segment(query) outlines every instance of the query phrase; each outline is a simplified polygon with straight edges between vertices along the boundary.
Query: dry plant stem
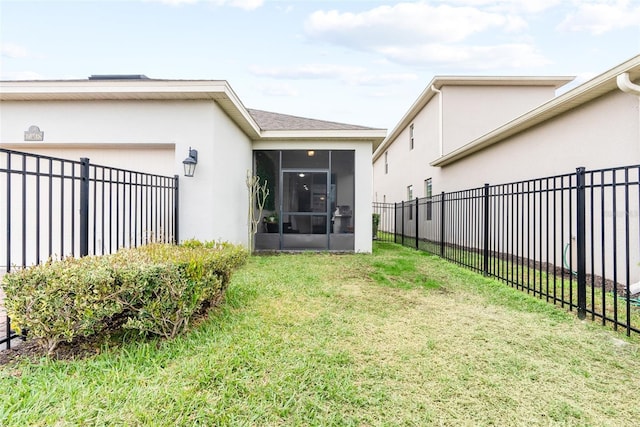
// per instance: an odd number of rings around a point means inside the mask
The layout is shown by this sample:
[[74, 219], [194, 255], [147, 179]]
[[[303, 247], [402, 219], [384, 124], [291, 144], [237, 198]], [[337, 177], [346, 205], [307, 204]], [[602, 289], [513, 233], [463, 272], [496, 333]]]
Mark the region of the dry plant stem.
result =
[[[266, 200], [269, 194], [269, 190], [267, 187], [267, 183], [266, 179], [262, 185], [260, 183], [260, 177], [253, 175], [247, 170], [247, 176], [246, 183], [249, 190], [249, 205], [248, 209], [249, 227], [248, 243], [250, 251], [253, 252], [254, 248], [254, 237], [257, 232]], [[257, 214], [256, 213], [256, 204], [258, 209]]]

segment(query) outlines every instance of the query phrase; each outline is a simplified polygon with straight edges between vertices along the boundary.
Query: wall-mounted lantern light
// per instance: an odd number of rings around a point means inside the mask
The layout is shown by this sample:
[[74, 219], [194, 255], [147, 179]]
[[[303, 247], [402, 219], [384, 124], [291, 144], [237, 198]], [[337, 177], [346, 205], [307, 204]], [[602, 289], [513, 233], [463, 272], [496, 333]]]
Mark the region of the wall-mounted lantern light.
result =
[[188, 156], [184, 161], [183, 159], [184, 173], [185, 177], [193, 177], [195, 170], [197, 164], [198, 154], [197, 150], [193, 149], [192, 150], [190, 146]]

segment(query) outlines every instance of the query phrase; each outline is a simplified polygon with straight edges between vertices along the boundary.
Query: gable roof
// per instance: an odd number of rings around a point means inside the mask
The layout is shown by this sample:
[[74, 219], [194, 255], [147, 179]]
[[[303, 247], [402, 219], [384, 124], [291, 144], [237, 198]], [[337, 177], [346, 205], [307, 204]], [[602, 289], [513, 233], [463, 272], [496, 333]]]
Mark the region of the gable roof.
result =
[[374, 149], [380, 144], [386, 135], [386, 130], [305, 118], [257, 110], [247, 110], [226, 80], [169, 80], [151, 79], [144, 76], [131, 75], [127, 76], [103, 76], [81, 80], [0, 81], [0, 101], [97, 100], [214, 100], [251, 140], [298, 139], [314, 140], [329, 139], [369, 140], [373, 142]]
[[373, 130], [373, 128], [355, 125], [334, 122], [307, 118], [253, 109], [247, 109], [250, 114], [262, 130]]
[[638, 55], [597, 76], [577, 87], [559, 96], [524, 114], [444, 156], [430, 163], [431, 166], [445, 166], [496, 143], [577, 107], [605, 94], [618, 89], [617, 76], [627, 72], [631, 80], [640, 79], [640, 55]]
[[380, 157], [384, 151], [415, 118], [420, 112], [443, 86], [548, 86], [558, 88], [574, 80], [574, 77], [568, 76], [435, 76], [426, 87], [402, 118], [377, 149], [373, 156], [373, 161]]

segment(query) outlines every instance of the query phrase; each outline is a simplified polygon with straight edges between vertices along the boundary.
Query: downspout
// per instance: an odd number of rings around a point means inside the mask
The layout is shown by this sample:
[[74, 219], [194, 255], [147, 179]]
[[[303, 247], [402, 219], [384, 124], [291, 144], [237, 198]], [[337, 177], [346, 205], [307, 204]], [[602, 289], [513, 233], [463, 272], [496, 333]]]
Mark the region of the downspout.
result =
[[[616, 80], [618, 88], [622, 91], [640, 97], [640, 85], [635, 84], [631, 81], [629, 73], [625, 72], [617, 76]], [[629, 294], [632, 295], [640, 293], [640, 281], [629, 285]], [[640, 121], [640, 114], [639, 116], [639, 123]], [[640, 134], [639, 139], [640, 141]]]
[[442, 92], [433, 85], [432, 84], [431, 90], [438, 94], [438, 100], [439, 120], [438, 131], [439, 135], [438, 139], [439, 145], [439, 156], [442, 157], [443, 155], [443, 107]]
[[618, 86], [621, 91], [635, 95], [640, 97], [640, 85], [635, 84], [630, 80], [630, 76], [628, 72], [618, 75], [616, 80]]

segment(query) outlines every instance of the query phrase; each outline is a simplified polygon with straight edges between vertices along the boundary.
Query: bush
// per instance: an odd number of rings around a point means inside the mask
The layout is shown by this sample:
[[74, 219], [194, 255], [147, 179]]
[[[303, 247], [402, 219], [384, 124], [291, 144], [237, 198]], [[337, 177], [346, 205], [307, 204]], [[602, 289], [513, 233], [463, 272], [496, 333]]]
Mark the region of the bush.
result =
[[249, 254], [240, 246], [211, 242], [188, 241], [184, 246], [153, 244], [137, 248], [121, 250], [115, 254], [101, 257], [69, 258], [56, 262], [51, 262], [6, 274], [3, 279], [6, 296], [5, 306], [14, 323], [29, 330], [29, 336], [40, 340], [51, 354], [61, 342], [97, 334], [114, 325], [171, 338], [186, 329], [193, 318], [222, 297], [233, 270], [244, 262]]
[[6, 295], [5, 307], [14, 324], [28, 329], [30, 336], [39, 338], [50, 354], [63, 341], [70, 341], [79, 336], [89, 336], [101, 331], [105, 325], [105, 320], [122, 311], [123, 306], [117, 297], [117, 285], [108, 261], [105, 257], [88, 257], [81, 259], [68, 258], [58, 262], [49, 262], [26, 269], [15, 271], [3, 277], [3, 287]]
[[[219, 246], [190, 244], [179, 247], [164, 245], [150, 245], [133, 250], [121, 252], [117, 254], [121, 280], [126, 293], [121, 296], [123, 302], [132, 313], [124, 326], [144, 333], [148, 332], [170, 338], [185, 330], [193, 317], [211, 305], [223, 295], [233, 270], [243, 263], [247, 257], [247, 252], [240, 247], [231, 245]], [[146, 259], [145, 269], [140, 269], [135, 266], [141, 256]], [[170, 263], [165, 262], [170, 259]]]

